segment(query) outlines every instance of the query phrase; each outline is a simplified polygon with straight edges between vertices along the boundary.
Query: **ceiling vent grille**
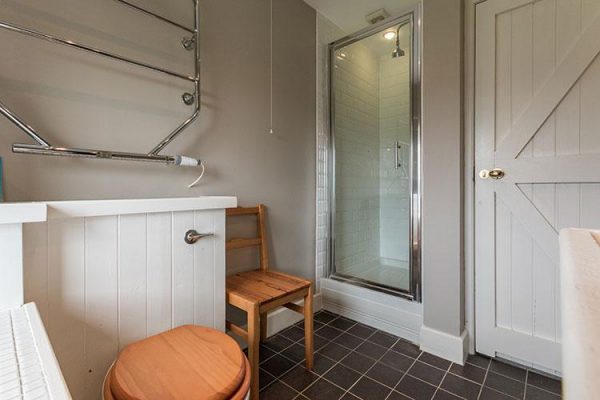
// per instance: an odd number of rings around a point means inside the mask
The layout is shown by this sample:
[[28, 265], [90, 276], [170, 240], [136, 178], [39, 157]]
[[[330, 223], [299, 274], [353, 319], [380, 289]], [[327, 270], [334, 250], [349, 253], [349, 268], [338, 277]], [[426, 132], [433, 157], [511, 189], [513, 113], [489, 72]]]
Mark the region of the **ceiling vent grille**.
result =
[[390, 15], [386, 10], [382, 8], [367, 15], [365, 20], [371, 24], [375, 24], [380, 22], [389, 17]]

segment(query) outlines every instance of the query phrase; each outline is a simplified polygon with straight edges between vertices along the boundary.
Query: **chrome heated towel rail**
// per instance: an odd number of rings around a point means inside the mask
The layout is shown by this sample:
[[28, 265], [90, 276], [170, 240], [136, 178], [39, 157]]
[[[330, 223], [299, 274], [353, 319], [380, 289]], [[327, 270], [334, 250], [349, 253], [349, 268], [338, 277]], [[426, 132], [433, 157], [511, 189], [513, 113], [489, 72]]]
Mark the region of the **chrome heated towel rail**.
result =
[[12, 149], [14, 153], [60, 156], [135, 161], [158, 162], [173, 165], [196, 166], [201, 164], [201, 160], [180, 155], [163, 155], [159, 153], [197, 118], [200, 112], [199, 24], [198, 0], [194, 0], [194, 28], [191, 29], [181, 24], [138, 6], [126, 0], [114, 0], [132, 9], [188, 32], [191, 36], [182, 38], [182, 46], [187, 50], [194, 51], [194, 75], [190, 76], [174, 71], [123, 56], [107, 51], [70, 40], [6, 22], [0, 20], [0, 28], [46, 41], [101, 56], [110, 58], [124, 63], [188, 81], [194, 83], [194, 93], [184, 93], [181, 98], [185, 104], [194, 106], [193, 113], [147, 153], [135, 153], [105, 150], [71, 148], [53, 145], [0, 101], [0, 113], [36, 142], [36, 144], [13, 144]]

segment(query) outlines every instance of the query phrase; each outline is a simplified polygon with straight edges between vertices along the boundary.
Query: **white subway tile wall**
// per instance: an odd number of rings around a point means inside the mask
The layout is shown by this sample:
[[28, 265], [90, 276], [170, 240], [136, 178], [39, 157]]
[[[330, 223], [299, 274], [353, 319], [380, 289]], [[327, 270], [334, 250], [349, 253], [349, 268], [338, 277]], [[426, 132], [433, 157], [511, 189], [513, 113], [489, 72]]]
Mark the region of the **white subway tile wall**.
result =
[[[410, 58], [409, 49], [404, 49], [406, 53], [405, 57], [393, 58], [387, 54], [382, 56], [379, 61], [380, 96], [379, 94], [380, 140], [380, 254], [384, 265], [397, 264], [397, 260], [406, 265], [409, 260], [409, 246], [410, 188], [409, 184], [410, 162]], [[394, 147], [397, 140], [400, 146], [398, 164], [398, 169], [395, 165]], [[401, 29], [400, 36], [405, 37], [410, 35], [410, 29], [407, 25]]]
[[379, 190], [380, 183], [379, 94], [379, 56], [361, 42], [356, 42], [337, 51], [334, 59], [335, 77], [334, 95], [336, 163], [336, 178], [335, 259], [337, 272], [354, 275], [354, 271], [379, 260], [380, 244], [379, 238], [380, 232], [380, 213]]

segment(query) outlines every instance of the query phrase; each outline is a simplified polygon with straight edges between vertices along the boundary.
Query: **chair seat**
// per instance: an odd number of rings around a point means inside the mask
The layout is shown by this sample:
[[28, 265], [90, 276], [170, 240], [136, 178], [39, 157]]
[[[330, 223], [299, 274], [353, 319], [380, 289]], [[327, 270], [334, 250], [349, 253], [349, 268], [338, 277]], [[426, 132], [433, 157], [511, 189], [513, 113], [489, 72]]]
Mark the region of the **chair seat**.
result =
[[255, 270], [232, 275], [227, 277], [226, 286], [228, 301], [235, 301], [236, 298], [240, 298], [249, 303], [254, 303], [263, 304], [275, 301], [280, 300], [292, 294], [306, 291], [311, 286], [311, 282], [300, 278], [279, 272]]

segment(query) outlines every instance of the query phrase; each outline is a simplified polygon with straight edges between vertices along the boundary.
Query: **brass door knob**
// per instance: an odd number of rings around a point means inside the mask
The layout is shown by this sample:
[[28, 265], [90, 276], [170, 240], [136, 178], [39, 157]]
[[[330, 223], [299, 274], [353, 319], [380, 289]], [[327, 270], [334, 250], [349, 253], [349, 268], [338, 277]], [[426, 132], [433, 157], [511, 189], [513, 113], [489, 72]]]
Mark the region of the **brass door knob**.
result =
[[498, 180], [498, 179], [502, 179], [505, 175], [504, 171], [499, 168], [495, 168], [490, 171], [491, 170], [484, 169], [479, 172], [479, 177], [484, 180], [490, 178]]

